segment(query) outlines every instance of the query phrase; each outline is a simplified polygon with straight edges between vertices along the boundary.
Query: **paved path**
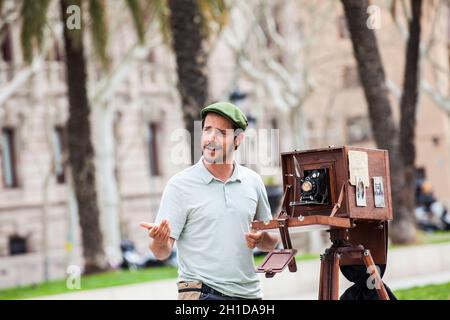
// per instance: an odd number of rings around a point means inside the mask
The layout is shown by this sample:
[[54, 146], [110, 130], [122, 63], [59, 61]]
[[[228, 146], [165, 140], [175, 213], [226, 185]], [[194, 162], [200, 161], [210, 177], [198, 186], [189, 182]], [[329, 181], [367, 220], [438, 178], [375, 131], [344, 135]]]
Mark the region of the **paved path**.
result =
[[[390, 250], [388, 260], [388, 266], [383, 279], [388, 285], [393, 290], [429, 284], [450, 282], [450, 243], [415, 246]], [[320, 265], [319, 261], [314, 260], [298, 263], [299, 271], [295, 273], [285, 272], [278, 274], [273, 279], [267, 279], [261, 276], [262, 288], [266, 299], [317, 299]], [[168, 280], [85, 291], [81, 291], [45, 297], [40, 299], [114, 299], [159, 300], [176, 299], [176, 290], [175, 279]], [[340, 281], [341, 293], [351, 285], [341, 274]]]

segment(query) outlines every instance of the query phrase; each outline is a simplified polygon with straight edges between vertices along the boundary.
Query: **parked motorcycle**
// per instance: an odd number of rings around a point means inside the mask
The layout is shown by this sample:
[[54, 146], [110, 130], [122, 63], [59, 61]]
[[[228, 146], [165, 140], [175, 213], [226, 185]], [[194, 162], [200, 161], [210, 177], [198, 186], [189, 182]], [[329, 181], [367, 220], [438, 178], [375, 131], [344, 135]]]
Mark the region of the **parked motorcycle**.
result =
[[422, 182], [417, 184], [416, 189], [416, 205], [415, 214], [418, 227], [425, 231], [450, 230], [450, 215], [447, 209], [443, 203], [437, 200], [432, 191], [430, 184], [423, 180]]
[[416, 219], [419, 228], [425, 231], [450, 230], [450, 215], [446, 207], [439, 201], [435, 201], [428, 206], [418, 206], [415, 211]]
[[173, 249], [171, 255], [165, 260], [158, 260], [153, 254], [150, 250], [146, 254], [142, 255], [137, 252], [135, 246], [133, 242], [128, 240], [124, 240], [121, 242], [122, 262], [120, 268], [128, 270], [135, 270], [159, 266], [169, 266], [176, 267], [178, 266], [177, 259], [176, 251], [177, 250]]

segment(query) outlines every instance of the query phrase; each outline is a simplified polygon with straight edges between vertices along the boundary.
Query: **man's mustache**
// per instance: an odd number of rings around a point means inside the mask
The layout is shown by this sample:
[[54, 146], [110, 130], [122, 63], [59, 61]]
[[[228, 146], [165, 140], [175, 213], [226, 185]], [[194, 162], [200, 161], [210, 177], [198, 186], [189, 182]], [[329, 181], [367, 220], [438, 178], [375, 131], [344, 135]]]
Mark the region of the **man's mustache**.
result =
[[208, 149], [221, 150], [222, 148], [222, 146], [217, 144], [211, 143], [207, 143], [209, 144], [204, 145], [203, 149], [210, 148]]

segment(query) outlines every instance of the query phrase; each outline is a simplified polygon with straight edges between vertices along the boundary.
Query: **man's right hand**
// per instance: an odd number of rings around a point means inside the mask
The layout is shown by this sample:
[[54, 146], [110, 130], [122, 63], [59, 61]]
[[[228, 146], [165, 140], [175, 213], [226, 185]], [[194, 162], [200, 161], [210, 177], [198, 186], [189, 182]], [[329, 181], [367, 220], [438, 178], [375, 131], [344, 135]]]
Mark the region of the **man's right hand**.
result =
[[159, 224], [161, 225], [157, 225], [153, 223], [149, 223], [145, 222], [140, 223], [140, 226], [148, 230], [148, 233], [149, 237], [159, 244], [166, 244], [168, 241], [170, 237], [171, 228], [170, 227], [170, 223], [165, 219]]
[[171, 227], [170, 229], [170, 223], [166, 220], [164, 220], [158, 225], [151, 223], [144, 222], [139, 225], [148, 230], [149, 237], [153, 239], [152, 243], [150, 245], [150, 249], [158, 260], [165, 260], [170, 256], [175, 239], [170, 238]]

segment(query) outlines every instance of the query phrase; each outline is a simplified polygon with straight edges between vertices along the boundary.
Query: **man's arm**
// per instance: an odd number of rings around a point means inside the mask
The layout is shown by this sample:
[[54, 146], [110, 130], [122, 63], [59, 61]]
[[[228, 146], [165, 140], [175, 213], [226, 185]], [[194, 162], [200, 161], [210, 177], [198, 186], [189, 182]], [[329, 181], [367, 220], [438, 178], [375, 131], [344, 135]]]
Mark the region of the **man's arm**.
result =
[[[246, 238], [248, 247], [252, 249], [256, 247], [263, 251], [270, 251], [275, 248], [279, 241], [279, 235], [269, 233], [265, 231], [259, 231], [252, 230], [246, 234]], [[268, 220], [273, 219], [270, 206], [268, 199], [266, 188], [261, 178], [258, 175], [257, 184], [257, 188], [258, 198], [256, 212], [254, 218], [254, 220], [264, 221]]]
[[166, 260], [170, 255], [172, 251], [173, 245], [175, 241], [173, 238], [169, 238], [168, 241], [160, 243], [159, 242], [154, 240], [150, 245], [150, 249], [158, 260]]
[[170, 237], [170, 231], [171, 231], [169, 222], [167, 220], [163, 220], [160, 225], [158, 225], [147, 223], [141, 223], [141, 226], [147, 229], [149, 237], [153, 239], [152, 243], [150, 245], [150, 249], [158, 260], [163, 260], [167, 259], [170, 255], [172, 251], [173, 245], [176, 240]]
[[275, 248], [279, 241], [279, 237], [277, 235], [268, 233], [269, 232], [267, 232], [252, 231], [245, 234], [247, 245], [250, 249], [252, 249], [256, 247], [263, 251], [270, 251]]

